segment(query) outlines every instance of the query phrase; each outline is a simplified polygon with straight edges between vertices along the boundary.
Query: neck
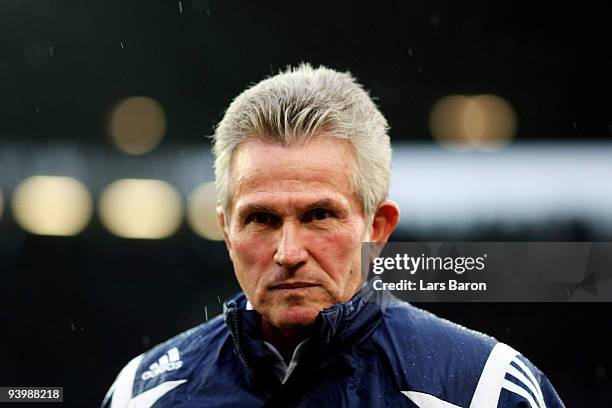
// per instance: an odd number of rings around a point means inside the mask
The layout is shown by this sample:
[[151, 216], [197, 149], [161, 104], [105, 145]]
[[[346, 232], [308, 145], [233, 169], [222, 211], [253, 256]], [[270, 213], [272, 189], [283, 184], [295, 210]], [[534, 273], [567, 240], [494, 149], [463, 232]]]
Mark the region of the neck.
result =
[[280, 353], [286, 362], [290, 361], [291, 358], [295, 349], [300, 342], [307, 338], [310, 330], [310, 327], [303, 327], [295, 329], [285, 330], [278, 329], [270, 324], [266, 319], [262, 318], [262, 332], [264, 340], [273, 345]]

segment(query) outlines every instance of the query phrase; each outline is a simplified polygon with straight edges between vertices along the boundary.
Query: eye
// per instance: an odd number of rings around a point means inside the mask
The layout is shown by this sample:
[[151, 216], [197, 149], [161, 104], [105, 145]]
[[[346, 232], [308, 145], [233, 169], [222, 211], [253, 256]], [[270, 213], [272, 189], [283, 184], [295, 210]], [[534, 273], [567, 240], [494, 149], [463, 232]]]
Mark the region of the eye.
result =
[[319, 208], [311, 210], [307, 213], [305, 218], [307, 222], [310, 221], [321, 221], [334, 216], [334, 213], [330, 210]]
[[268, 225], [274, 224], [277, 222], [277, 218], [271, 214], [263, 212], [255, 212], [257, 213], [250, 214], [247, 218], [245, 223], [248, 223], [253, 222], [257, 224]]

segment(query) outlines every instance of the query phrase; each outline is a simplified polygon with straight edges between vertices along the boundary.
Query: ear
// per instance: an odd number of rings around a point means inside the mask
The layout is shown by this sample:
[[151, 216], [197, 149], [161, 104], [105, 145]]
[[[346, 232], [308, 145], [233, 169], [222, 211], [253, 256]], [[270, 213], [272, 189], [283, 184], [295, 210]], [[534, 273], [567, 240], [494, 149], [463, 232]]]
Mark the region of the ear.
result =
[[385, 243], [398, 224], [400, 212], [398, 205], [395, 202], [387, 200], [380, 204], [374, 215], [370, 237], [370, 241], [373, 242]]
[[225, 243], [231, 258], [231, 242], [229, 239], [227, 231], [228, 226], [226, 223], [225, 213], [223, 207], [220, 203], [217, 203], [216, 210], [219, 226], [222, 232]]

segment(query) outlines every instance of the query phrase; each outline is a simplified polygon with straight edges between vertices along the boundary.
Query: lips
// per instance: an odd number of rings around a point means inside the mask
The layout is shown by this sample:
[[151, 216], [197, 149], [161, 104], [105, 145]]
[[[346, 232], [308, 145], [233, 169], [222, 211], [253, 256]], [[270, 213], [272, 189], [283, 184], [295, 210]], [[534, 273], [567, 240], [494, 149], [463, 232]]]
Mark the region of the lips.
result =
[[314, 283], [308, 282], [301, 282], [297, 281], [299, 282], [286, 282], [272, 286], [272, 289], [298, 289], [311, 287], [320, 286], [320, 285]]

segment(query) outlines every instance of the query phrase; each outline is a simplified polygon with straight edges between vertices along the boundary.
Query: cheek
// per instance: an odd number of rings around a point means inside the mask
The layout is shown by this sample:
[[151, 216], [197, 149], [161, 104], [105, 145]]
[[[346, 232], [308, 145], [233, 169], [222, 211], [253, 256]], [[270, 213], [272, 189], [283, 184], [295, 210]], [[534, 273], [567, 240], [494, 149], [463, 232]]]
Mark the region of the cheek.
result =
[[249, 234], [239, 233], [237, 234], [231, 234], [230, 239], [232, 243], [232, 259], [236, 273], [241, 280], [246, 281], [253, 284], [257, 282], [265, 271], [268, 265], [272, 262], [273, 256], [272, 245], [269, 239], [259, 233], [256, 238]]
[[360, 258], [361, 242], [362, 233], [360, 233], [358, 228], [337, 230], [332, 233], [317, 237], [313, 242], [316, 242], [316, 249], [310, 252], [321, 267], [334, 281], [338, 281], [348, 277], [349, 272], [357, 266]]

